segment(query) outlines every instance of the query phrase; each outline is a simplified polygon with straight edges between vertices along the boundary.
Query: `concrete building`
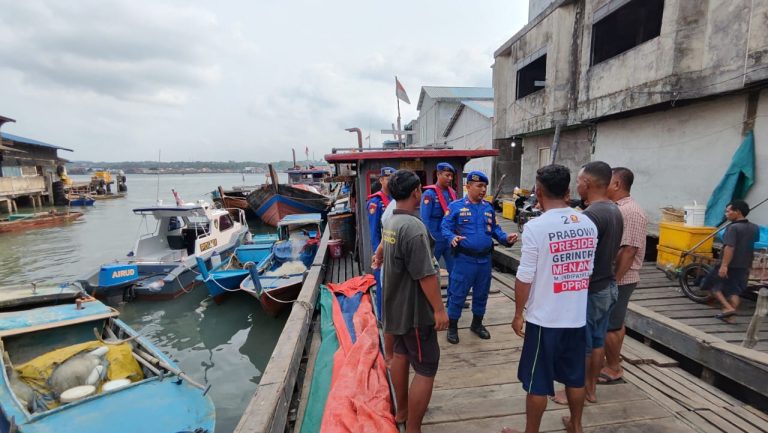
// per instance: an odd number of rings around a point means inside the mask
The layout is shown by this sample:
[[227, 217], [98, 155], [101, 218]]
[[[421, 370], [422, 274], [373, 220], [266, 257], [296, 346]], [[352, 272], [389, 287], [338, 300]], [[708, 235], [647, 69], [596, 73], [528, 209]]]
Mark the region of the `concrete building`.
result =
[[[496, 169], [519, 175], [521, 186], [532, 187], [537, 168], [554, 160], [575, 170], [590, 160], [604, 160], [613, 166], [629, 166], [637, 175], [632, 195], [642, 204], [654, 226], [659, 221], [661, 207], [668, 205], [679, 207], [697, 202], [704, 205], [726, 170], [734, 152], [749, 131], [755, 130], [757, 180], [746, 200], [754, 205], [768, 196], [768, 181], [760, 175], [768, 169], [768, 34], [768, 0], [530, 0], [530, 12], [539, 11], [524, 28], [496, 50], [493, 74], [495, 103], [494, 146], [502, 151]], [[749, 217], [762, 225], [768, 223], [768, 206], [763, 205]]]
[[[424, 86], [421, 90], [417, 107], [419, 114], [418, 118], [408, 124], [417, 133], [413, 135], [413, 145], [424, 146], [447, 146], [456, 149], [492, 149], [493, 89], [481, 87], [448, 87]], [[481, 170], [492, 177], [493, 157], [475, 159], [467, 164], [464, 171]], [[493, 179], [489, 188], [493, 186]]]
[[0, 203], [5, 203], [6, 206], [0, 206], [0, 212], [7, 210], [10, 214], [18, 205], [25, 206], [42, 206], [42, 201], [45, 196], [51, 204], [53, 202], [51, 197], [53, 181], [57, 180], [56, 173], [57, 166], [68, 162], [57, 155], [58, 150], [72, 151], [72, 150], [31, 139], [1, 132], [2, 144], [0, 144]]

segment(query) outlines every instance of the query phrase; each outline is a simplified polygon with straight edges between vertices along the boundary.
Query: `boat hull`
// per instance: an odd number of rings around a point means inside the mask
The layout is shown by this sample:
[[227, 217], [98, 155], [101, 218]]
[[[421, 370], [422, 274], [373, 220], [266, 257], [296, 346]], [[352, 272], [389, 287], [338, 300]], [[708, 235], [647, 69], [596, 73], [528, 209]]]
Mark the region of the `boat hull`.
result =
[[0, 233], [19, 231], [31, 229], [50, 227], [68, 223], [80, 218], [83, 214], [82, 212], [68, 212], [67, 214], [61, 215], [49, 215], [12, 221], [6, 221], [0, 222]]
[[240, 286], [243, 291], [257, 298], [263, 310], [271, 316], [275, 317], [290, 306], [292, 302], [298, 299], [306, 274], [290, 275], [286, 277], [277, 277], [261, 276], [259, 279], [262, 286], [261, 290], [254, 288], [253, 281], [250, 277], [246, 278]]
[[280, 220], [287, 215], [305, 213], [326, 213], [331, 205], [331, 199], [327, 196], [287, 185], [279, 184], [277, 193], [272, 185], [265, 185], [249, 194], [247, 198], [249, 206], [264, 223], [273, 226], [277, 226]]

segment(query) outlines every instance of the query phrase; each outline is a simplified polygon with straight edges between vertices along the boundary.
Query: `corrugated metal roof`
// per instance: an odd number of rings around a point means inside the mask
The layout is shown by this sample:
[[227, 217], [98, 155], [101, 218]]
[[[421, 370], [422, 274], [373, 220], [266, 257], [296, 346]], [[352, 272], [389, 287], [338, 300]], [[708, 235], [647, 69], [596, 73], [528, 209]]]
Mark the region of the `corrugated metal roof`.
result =
[[474, 100], [478, 99], [483, 100], [493, 99], [493, 88], [489, 87], [450, 87], [428, 86], [423, 86], [421, 90], [417, 108], [420, 111], [425, 95], [437, 100], [458, 100], [469, 99]]
[[468, 107], [477, 112], [485, 117], [489, 118], [493, 117], [494, 113], [494, 100], [487, 101], [489, 100], [474, 101], [470, 100], [462, 100], [461, 102]]
[[73, 152], [73, 150], [32, 139], [27, 138], [3, 132], [0, 132], [1, 138], [11, 141], [26, 144], [39, 146], [57, 149]]

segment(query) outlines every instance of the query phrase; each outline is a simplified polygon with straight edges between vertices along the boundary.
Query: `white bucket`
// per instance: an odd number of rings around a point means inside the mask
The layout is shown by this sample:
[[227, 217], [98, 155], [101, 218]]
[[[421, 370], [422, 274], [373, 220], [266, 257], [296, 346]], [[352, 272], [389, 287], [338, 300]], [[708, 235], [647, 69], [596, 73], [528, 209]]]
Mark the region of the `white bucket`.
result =
[[684, 217], [685, 225], [690, 226], [705, 226], [705, 218], [706, 206], [702, 205], [698, 205], [694, 200], [694, 206], [684, 206]]

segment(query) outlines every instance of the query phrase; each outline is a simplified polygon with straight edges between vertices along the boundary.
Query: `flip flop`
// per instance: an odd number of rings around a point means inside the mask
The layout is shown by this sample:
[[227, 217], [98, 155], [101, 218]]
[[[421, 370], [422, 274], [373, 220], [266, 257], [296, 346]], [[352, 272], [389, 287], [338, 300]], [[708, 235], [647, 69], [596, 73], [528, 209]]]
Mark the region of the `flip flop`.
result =
[[612, 377], [605, 373], [601, 372], [598, 377], [597, 383], [603, 385], [612, 385], [617, 384], [626, 383], [623, 376], [616, 377]]
[[715, 318], [722, 319], [720, 320], [725, 319], [733, 316], [736, 314], [735, 311], [731, 311], [733, 312], [722, 312], [715, 315]]

